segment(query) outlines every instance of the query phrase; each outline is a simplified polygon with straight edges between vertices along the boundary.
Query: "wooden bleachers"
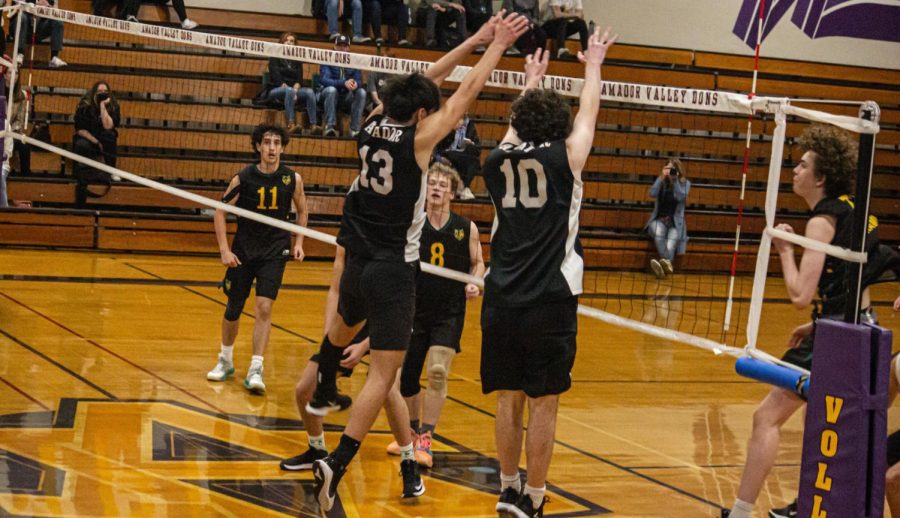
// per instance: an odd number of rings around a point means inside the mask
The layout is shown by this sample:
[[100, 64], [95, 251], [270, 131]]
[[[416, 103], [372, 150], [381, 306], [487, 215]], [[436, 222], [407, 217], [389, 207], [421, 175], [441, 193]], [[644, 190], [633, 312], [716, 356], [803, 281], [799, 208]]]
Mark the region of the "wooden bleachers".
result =
[[[217, 55], [155, 40], [151, 49], [144, 38], [67, 25], [65, 56], [71, 67], [52, 71], [43, 66], [49, 56], [45, 44], [38, 47], [33, 83], [40, 89], [35, 106], [40, 117], [51, 117], [53, 142], [66, 147], [72, 136], [71, 115], [81, 92], [100, 76], [110, 82], [121, 100], [124, 122], [120, 134], [119, 168], [164, 180], [216, 199], [230, 176], [251, 159], [247, 128], [263, 121], [280, 121], [280, 112], [252, 107], [248, 100], [259, 90], [266, 59]], [[652, 203], [646, 194], [666, 155], [676, 154], [688, 159], [693, 185], [688, 218], [693, 239], [689, 256], [730, 263], [730, 246], [723, 238], [733, 233], [746, 118], [739, 116], [637, 110], [610, 105], [604, 108], [585, 175], [585, 205], [582, 215], [587, 263], [609, 265], [613, 260], [637, 269], [643, 267], [649, 245], [641, 233]], [[899, 72], [774, 60], [762, 72], [759, 94], [809, 97], [874, 99], [882, 104], [883, 131], [879, 134], [872, 211], [885, 217], [881, 239], [900, 240], [897, 179], [900, 174], [900, 76]], [[617, 44], [611, 53], [603, 76], [609, 80], [709, 89], [746, 90], [750, 82], [744, 57]], [[209, 221], [183, 215], [184, 233], [176, 216], [166, 216], [164, 224], [152, 223], [155, 215], [145, 212], [113, 220], [103, 215], [111, 209], [196, 211], [197, 207], [147, 189], [116, 183], [106, 197], [89, 201], [108, 226], [97, 223], [92, 247], [115, 248], [128, 243], [156, 250], [195, 250], [172, 245], [189, 234], [210, 233]], [[355, 176], [356, 149], [351, 139], [304, 138], [291, 140], [286, 160], [302, 172], [316, 223], [328, 228], [340, 215], [343, 190]], [[251, 13], [231, 17], [227, 11], [191, 8], [191, 16], [207, 30], [270, 39], [285, 29], [297, 32], [304, 45], [331, 48], [322, 38], [324, 23], [307, 17], [273, 16]], [[11, 178], [10, 196], [33, 200], [36, 205], [64, 207], [74, 202], [74, 186], [70, 176], [49, 181]], [[512, 94], [490, 88], [472, 110], [485, 143], [484, 154], [504, 132]], [[768, 146], [756, 145], [752, 150], [744, 235], [757, 235], [764, 225], [759, 212], [763, 202]], [[483, 199], [457, 205], [459, 211], [487, 228], [493, 216], [491, 206]], [[32, 170], [53, 175], [72, 170], [57, 156], [36, 152]], [[800, 225], [805, 208], [793, 196], [780, 198], [781, 220]], [[176, 19], [170, 9], [144, 5], [140, 17], [147, 22], [170, 23]], [[395, 57], [434, 60], [442, 54], [434, 50], [392, 48]], [[553, 61], [549, 74], [579, 76], [582, 66], [573, 62]], [[141, 221], [148, 240], [128, 238], [127, 218]], [[87, 0], [63, 0], [63, 8], [90, 10]], [[754, 134], [770, 134], [772, 121], [755, 121]], [[520, 70], [522, 58], [504, 58], [500, 68]], [[782, 168], [781, 191], [790, 191], [790, 167]], [[856, 107], [809, 106], [853, 115]], [[799, 135], [806, 124], [790, 122], [788, 137]], [[0, 218], [0, 242], [8, 242], [7, 221]], [[355, 45], [354, 52], [374, 52], [372, 45]], [[318, 67], [306, 64], [305, 77], [311, 77]], [[62, 214], [52, 213], [51, 226], [60, 224]], [[618, 234], [614, 239], [590, 237], [607, 232]], [[480, 177], [472, 184], [477, 193], [484, 190]]]

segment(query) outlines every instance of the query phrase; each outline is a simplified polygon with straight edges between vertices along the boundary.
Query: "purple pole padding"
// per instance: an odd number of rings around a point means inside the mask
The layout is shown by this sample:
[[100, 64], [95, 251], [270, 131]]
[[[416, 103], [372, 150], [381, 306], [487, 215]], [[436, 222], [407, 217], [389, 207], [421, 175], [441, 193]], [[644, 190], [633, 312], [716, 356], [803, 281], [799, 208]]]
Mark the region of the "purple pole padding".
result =
[[741, 357], [736, 360], [735, 369], [738, 374], [745, 377], [767, 383], [799, 394], [805, 396], [808, 391], [809, 385], [809, 378], [798, 371], [778, 365], [748, 357]]
[[882, 516], [886, 465], [886, 440], [888, 392], [892, 335], [890, 331], [872, 325], [855, 325], [820, 318], [816, 323], [813, 363], [803, 444], [798, 509], [798, 516], [816, 518], [873, 518]]

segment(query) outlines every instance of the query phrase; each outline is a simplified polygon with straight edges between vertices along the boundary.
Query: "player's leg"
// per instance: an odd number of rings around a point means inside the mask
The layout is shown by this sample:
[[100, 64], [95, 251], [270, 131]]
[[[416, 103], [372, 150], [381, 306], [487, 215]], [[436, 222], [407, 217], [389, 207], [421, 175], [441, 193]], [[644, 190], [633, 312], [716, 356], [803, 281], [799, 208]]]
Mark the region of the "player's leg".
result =
[[221, 328], [222, 338], [217, 362], [213, 369], [207, 373], [207, 379], [211, 381], [223, 381], [234, 375], [233, 347], [239, 331], [239, 321], [246, 300], [249, 295], [254, 275], [253, 264], [243, 264], [236, 267], [228, 268], [222, 285], [224, 293], [228, 297]]
[[253, 354], [244, 383], [245, 388], [252, 392], [260, 394], [265, 392], [266, 387], [263, 381], [263, 371], [264, 355], [268, 344], [272, 321], [272, 309], [282, 282], [286, 263], [283, 259], [275, 259], [263, 262], [257, 270], [256, 275], [255, 318], [253, 336]]
[[449, 374], [453, 359], [457, 352], [455, 348], [439, 345], [434, 345], [429, 350], [427, 366], [428, 385], [425, 392], [422, 420], [422, 425], [419, 431], [419, 440], [416, 453], [417, 462], [430, 468], [433, 464], [433, 457], [431, 446], [434, 431], [436, 427], [447, 396]]
[[[413, 326], [413, 331], [405, 358], [398, 377], [398, 388], [402, 398], [404, 398], [407, 409], [409, 420], [408, 426], [414, 433], [418, 435], [420, 424], [421, 390], [419, 381], [423, 370], [428, 350], [427, 344], [429, 337], [427, 323], [416, 319]], [[395, 441], [388, 446], [388, 453], [394, 455], [401, 455], [400, 442]]]
[[408, 426], [409, 416], [406, 402], [400, 393], [398, 378], [388, 393], [384, 408], [401, 457], [401, 474], [403, 478], [403, 486], [402, 497], [407, 498], [419, 496], [424, 493], [425, 488], [417, 469], [414, 454], [416, 438], [412, 430]]
[[900, 431], [896, 431], [887, 438], [887, 454], [888, 458], [887, 462], [888, 468], [886, 475], [885, 492], [890, 511], [892, 517], [900, 517]]
[[519, 471], [524, 434], [523, 427], [523, 419], [526, 397], [524, 392], [516, 390], [500, 390], [497, 394], [497, 409], [495, 423], [495, 433], [498, 456], [500, 463], [501, 494], [495, 510], [501, 512], [507, 512], [511, 510], [519, 499], [522, 491], [521, 481]]
[[315, 390], [318, 362], [311, 359], [307, 364], [295, 387], [295, 400], [307, 433], [309, 448], [304, 452], [296, 456], [281, 461], [280, 466], [282, 470], [295, 471], [311, 469], [313, 462], [327, 456], [322, 418], [308, 413], [305, 408]]
[[784, 423], [799, 409], [805, 404], [798, 396], [784, 389], [773, 388], [753, 414], [753, 427], [747, 450], [747, 457], [736, 501], [729, 516], [733, 518], [749, 518], [756, 500], [775, 461], [780, 440], [780, 430]]

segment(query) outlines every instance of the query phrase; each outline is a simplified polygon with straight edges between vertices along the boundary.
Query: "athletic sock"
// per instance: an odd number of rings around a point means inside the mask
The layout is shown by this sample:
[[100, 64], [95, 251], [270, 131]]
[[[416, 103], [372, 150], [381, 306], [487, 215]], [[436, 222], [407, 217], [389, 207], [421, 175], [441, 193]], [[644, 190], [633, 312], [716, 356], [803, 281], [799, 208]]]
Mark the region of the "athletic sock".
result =
[[229, 363], [233, 363], [233, 353], [234, 345], [228, 346], [221, 344], [221, 356]]
[[538, 509], [542, 505], [546, 489], [546, 486], [544, 486], [537, 488], [532, 487], [526, 483], [524, 490], [524, 493], [528, 495], [531, 499], [533, 504], [534, 509]]
[[263, 367], [264, 357], [260, 355], [252, 355], [251, 358], [251, 362], [248, 371], [253, 370], [255, 367], [260, 369]]
[[754, 504], [743, 501], [739, 499], [736, 499], [733, 507], [730, 514], [729, 513], [729, 518], [751, 518], [754, 507]]
[[521, 493], [521, 480], [520, 476], [518, 472], [512, 475], [507, 475], [501, 472], [500, 474], [501, 488], [501, 494], [507, 487], [512, 487], [517, 493]]
[[341, 466], [346, 467], [352, 460], [360, 448], [361, 443], [343, 433], [338, 446], [331, 455]]
[[325, 437], [324, 432], [317, 436], [308, 435], [308, 441], [310, 448], [317, 450], [327, 451], [325, 443]]
[[411, 443], [405, 446], [400, 446], [400, 451], [401, 461], [411, 460], [415, 460], [414, 447], [414, 443]]
[[420, 429], [419, 430], [419, 435], [424, 435], [424, 434], [429, 432], [433, 435], [435, 428], [436, 425], [423, 423]]
[[416, 419], [411, 419], [410, 422], [410, 429], [415, 433], [419, 433], [420, 420]]
[[319, 365], [316, 390], [318, 391], [320, 387], [327, 391], [336, 391], [336, 379], [338, 367], [343, 354], [343, 349], [334, 346], [330, 341], [326, 335], [321, 345], [319, 353]]

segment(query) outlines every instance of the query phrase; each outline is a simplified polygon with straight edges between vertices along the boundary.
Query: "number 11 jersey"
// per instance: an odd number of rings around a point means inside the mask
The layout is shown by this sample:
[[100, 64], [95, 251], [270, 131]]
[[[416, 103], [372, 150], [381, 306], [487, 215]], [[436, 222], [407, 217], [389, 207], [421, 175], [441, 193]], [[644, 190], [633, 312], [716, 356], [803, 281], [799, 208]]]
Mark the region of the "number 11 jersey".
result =
[[351, 186], [345, 200], [341, 225], [337, 240], [350, 254], [377, 260], [397, 262], [419, 261], [419, 243], [425, 216], [426, 178], [415, 158], [415, 139], [416, 125], [404, 126], [390, 123], [385, 115], [371, 117], [365, 124], [358, 138], [357, 146], [361, 160], [360, 173]]
[[484, 178], [495, 209], [491, 238], [491, 263], [485, 279], [484, 304], [503, 307], [526, 307], [565, 299], [582, 293], [583, 262], [581, 247], [578, 239], [579, 215], [582, 197], [582, 181], [575, 178], [570, 168], [565, 140], [544, 143], [502, 144], [491, 152], [484, 166]]

